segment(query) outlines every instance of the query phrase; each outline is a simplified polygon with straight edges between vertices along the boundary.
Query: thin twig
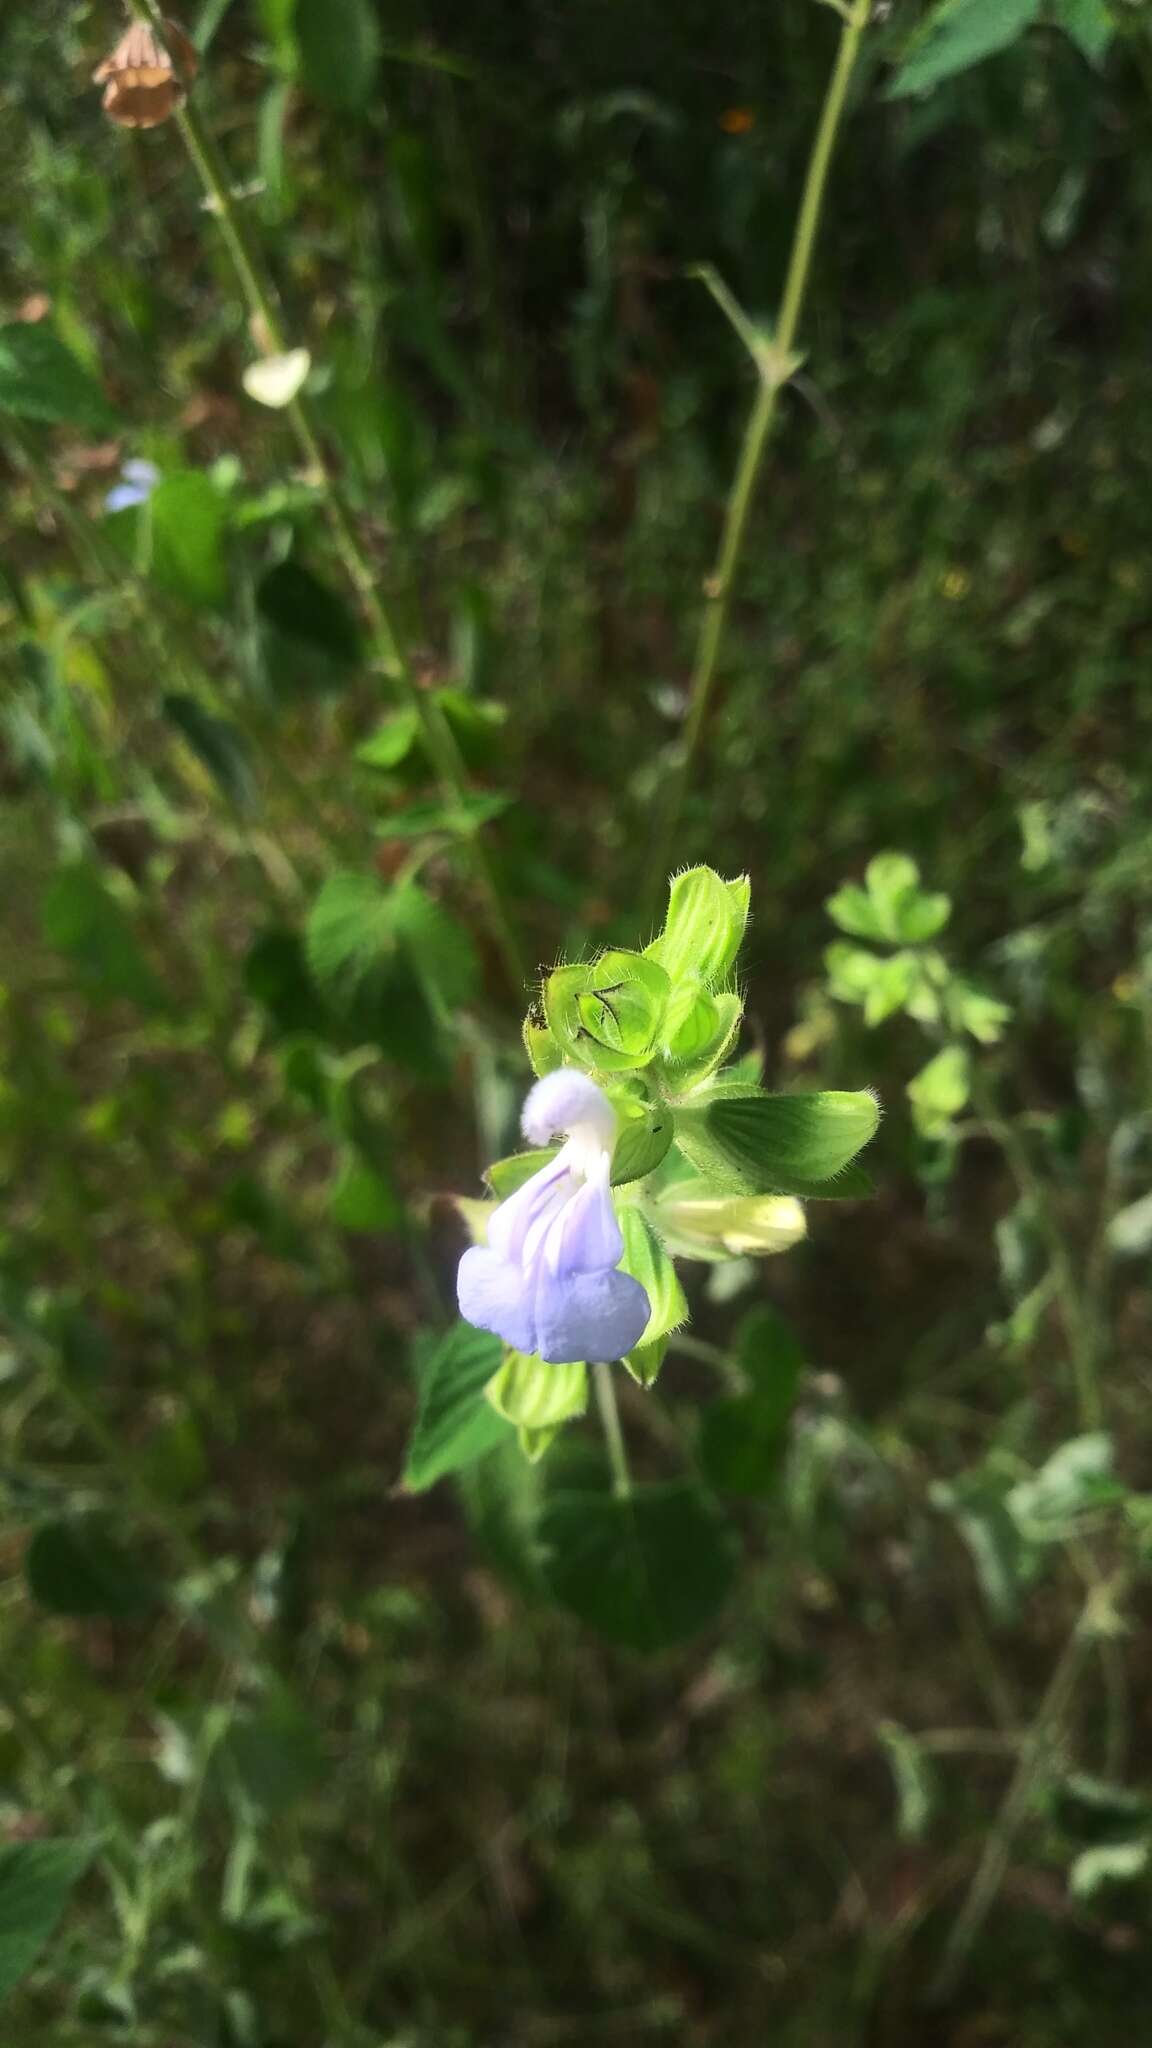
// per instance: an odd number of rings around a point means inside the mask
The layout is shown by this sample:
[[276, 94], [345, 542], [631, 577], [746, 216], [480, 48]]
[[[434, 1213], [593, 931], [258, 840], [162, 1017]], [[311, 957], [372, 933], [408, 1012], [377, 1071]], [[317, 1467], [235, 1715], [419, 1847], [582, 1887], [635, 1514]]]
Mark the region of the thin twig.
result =
[[854, 0], [837, 10], [844, 22], [837, 55], [813, 144], [794, 236], [775, 335], [759, 335], [717, 275], [705, 266], [699, 273], [752, 354], [758, 372], [758, 387], [729, 494], [718, 557], [705, 587], [705, 601], [689, 692], [688, 711], [680, 750], [666, 782], [654, 833], [644, 901], [650, 914], [654, 914], [666, 879], [684, 801], [698, 753], [726, 635], [734, 587], [765, 453], [776, 415], [779, 394], [800, 365], [793, 353], [816, 245], [829, 170], [862, 38], [871, 17], [872, 0]]
[[[285, 409], [308, 470], [320, 492], [338, 555], [356, 595], [373, 640], [376, 663], [403, 703], [415, 713], [443, 800], [451, 809], [463, 810], [468, 793], [468, 776], [455, 736], [435, 697], [418, 686], [393, 619], [378, 591], [376, 577], [322, 443], [309, 402], [301, 392]], [[192, 96], [175, 115], [183, 140], [206, 193], [212, 198], [214, 212], [263, 347], [278, 355], [287, 352], [288, 341], [275, 291], [265, 272], [260, 252], [236, 203], [228, 170]], [[519, 943], [492, 864], [475, 831], [468, 831], [466, 844], [494, 938], [513, 992], [520, 999], [527, 977]], [[164, 19], [154, 0], [130, 0], [133, 11], [164, 42]]]
[[632, 1489], [631, 1477], [612, 1376], [613, 1369], [609, 1364], [597, 1363], [592, 1368], [594, 1385], [613, 1475], [613, 1491], [619, 1498], [628, 1499]]

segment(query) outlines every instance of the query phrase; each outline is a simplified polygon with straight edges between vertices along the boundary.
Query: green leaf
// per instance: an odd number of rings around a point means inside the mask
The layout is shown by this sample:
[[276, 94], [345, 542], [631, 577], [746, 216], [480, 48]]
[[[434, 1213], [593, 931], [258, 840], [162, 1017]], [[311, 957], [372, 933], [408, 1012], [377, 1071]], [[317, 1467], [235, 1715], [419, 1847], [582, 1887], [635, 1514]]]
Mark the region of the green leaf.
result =
[[359, 625], [341, 597], [301, 562], [291, 558], [266, 571], [256, 588], [256, 609], [263, 629], [265, 669], [274, 690], [309, 694], [339, 686], [361, 661], [362, 647]]
[[743, 1324], [737, 1342], [737, 1364], [751, 1391], [709, 1403], [702, 1416], [698, 1454], [705, 1477], [721, 1492], [762, 1497], [773, 1489], [779, 1478], [789, 1438], [789, 1428], [804, 1368], [803, 1353], [790, 1327], [776, 1311], [764, 1305], [753, 1311]]
[[198, 470], [183, 470], [166, 476], [150, 494], [145, 513], [148, 571], [162, 588], [192, 605], [210, 607], [222, 605], [228, 594], [228, 576], [224, 550], [227, 514], [225, 504], [209, 478]]
[[350, 1150], [343, 1159], [328, 1197], [330, 1219], [337, 1227], [352, 1232], [376, 1232], [396, 1229], [403, 1219], [403, 1207], [393, 1183], [373, 1164], [355, 1152]]
[[514, 1425], [534, 1431], [549, 1431], [586, 1411], [588, 1393], [587, 1368], [583, 1363], [547, 1365], [537, 1355], [528, 1355], [509, 1349], [499, 1369], [486, 1386], [487, 1397], [498, 1414]]
[[882, 1720], [877, 1727], [877, 1732], [884, 1746], [892, 1772], [898, 1800], [898, 1832], [903, 1841], [919, 1842], [924, 1838], [935, 1803], [935, 1788], [933, 1776], [922, 1746], [915, 1736], [897, 1723]]
[[233, 1777], [245, 1804], [257, 1808], [263, 1815], [284, 1815], [324, 1777], [328, 1765], [318, 1724], [289, 1696], [278, 1695], [254, 1710], [241, 1712], [228, 1729], [214, 1761]]
[[498, 1573], [526, 1597], [539, 1597], [542, 1589], [535, 1532], [542, 1479], [533, 1462], [526, 1457], [511, 1430], [507, 1431], [499, 1445], [460, 1474], [458, 1486], [477, 1542]]
[[864, 1022], [872, 1029], [906, 1005], [919, 980], [919, 964], [915, 954], [901, 951], [879, 962], [863, 1004]]
[[623, 1124], [619, 1130], [612, 1158], [612, 1185], [619, 1187], [644, 1178], [658, 1167], [670, 1148], [674, 1130], [674, 1114], [665, 1104], [648, 1107], [641, 1115]]
[[83, 1842], [58, 1838], [8, 1844], [0, 1848], [0, 1999], [6, 1999], [30, 1969], [56, 1929], [70, 1894], [91, 1860], [92, 1848]]
[[435, 1008], [447, 1013], [466, 1005], [475, 995], [480, 977], [479, 958], [467, 930], [418, 885], [410, 881], [392, 892], [392, 918], [394, 931]]
[[888, 97], [895, 98], [927, 92], [993, 54], [1012, 46], [1039, 17], [1041, 0], [942, 0], [918, 31], [907, 58], [888, 88]]
[[[867, 891], [854, 884], [846, 884], [825, 902], [826, 912], [842, 930], [854, 936], [879, 942], [886, 936], [880, 911]], [[859, 953], [856, 949], [833, 946], [828, 952], [865, 960], [877, 966], [872, 955]]]
[[1032, 1574], [1036, 1553], [1033, 1546], [1026, 1541], [1000, 1490], [980, 1471], [951, 1482], [935, 1482], [929, 1490], [932, 1503], [952, 1518], [970, 1553], [984, 1598], [994, 1619], [1006, 1624], [1015, 1618], [1020, 1591]]
[[650, 1316], [637, 1348], [647, 1348], [688, 1319], [688, 1305], [672, 1260], [653, 1230], [637, 1207], [625, 1203], [618, 1208], [618, 1219], [624, 1242], [624, 1253], [620, 1267], [644, 1287], [650, 1306]]
[[67, 864], [50, 880], [42, 901], [43, 926], [47, 942], [70, 957], [92, 995], [102, 1000], [127, 999], [154, 1010], [165, 1007], [165, 997], [141, 950], [132, 921], [94, 864], [82, 861]]
[[561, 1490], [548, 1498], [538, 1523], [544, 1578], [553, 1598], [608, 1641], [642, 1652], [656, 1652], [696, 1634], [716, 1617], [731, 1588], [735, 1566], [734, 1536], [714, 1501], [691, 1482], [682, 1481], [636, 1487], [627, 1498], [591, 1490]]
[[436, 1071], [443, 1058], [443, 1025], [474, 990], [480, 968], [469, 936], [435, 901], [413, 883], [390, 888], [373, 875], [339, 872], [325, 881], [309, 913], [304, 939], [312, 977], [350, 1034], [373, 1043], [417, 1072]]
[[699, 1171], [742, 1193], [808, 1196], [859, 1191], [861, 1180], [845, 1175], [847, 1164], [875, 1133], [880, 1115], [876, 1100], [868, 1091], [829, 1091], [816, 1094], [716, 1096], [700, 1109], [680, 1109], [677, 1114], [676, 1142]]
[[907, 855], [889, 852], [874, 857], [866, 871], [866, 890], [849, 884], [827, 900], [826, 909], [838, 926], [854, 936], [885, 943], [919, 944], [936, 935], [948, 921], [952, 905], [947, 895], [929, 895], [920, 890], [918, 866]]
[[965, 1046], [954, 1045], [942, 1049], [907, 1085], [907, 1093], [911, 1103], [916, 1127], [925, 1137], [940, 1138], [946, 1135], [954, 1119], [968, 1102], [971, 1088], [971, 1061]]
[[263, 1008], [275, 1029], [285, 1035], [308, 1034], [322, 1036], [330, 1020], [309, 971], [304, 945], [299, 933], [286, 926], [270, 926], [255, 937], [243, 964], [243, 980], [246, 993]]
[[824, 960], [830, 992], [837, 1000], [862, 1005], [866, 1003], [874, 986], [883, 976], [886, 963], [879, 957], [863, 948], [836, 941], [825, 949]]
[[417, 712], [413, 709], [404, 709], [385, 719], [367, 741], [356, 747], [355, 758], [364, 765], [385, 770], [394, 769], [406, 758], [419, 738], [420, 724]]
[[966, 1031], [980, 1043], [989, 1044], [998, 1042], [1012, 1016], [1012, 1008], [959, 977], [949, 980], [944, 999], [948, 1015], [954, 1029]]
[[1108, 51], [1117, 33], [1116, 22], [1105, 0], [1052, 0], [1052, 17], [1055, 23], [1076, 46], [1089, 64], [1102, 69]]
[[95, 434], [115, 433], [124, 424], [114, 408], [110, 406], [96, 382], [51, 329], [43, 323], [18, 322], [0, 326], [0, 412], [48, 424], [67, 424]]
[[1069, 1889], [1072, 1896], [1081, 1901], [1090, 1899], [1107, 1883], [1130, 1882], [1144, 1875], [1148, 1867], [1150, 1846], [1146, 1837], [1141, 1839], [1101, 1844], [1084, 1850], [1075, 1858], [1069, 1873]]
[[1120, 1503], [1127, 1492], [1115, 1477], [1113, 1446], [1108, 1434], [1093, 1431], [1068, 1440], [1055, 1451], [1031, 1478], [1018, 1483], [1007, 1496], [1007, 1507], [1026, 1538], [1034, 1542], [1062, 1540], [1073, 1534], [1077, 1518], [1088, 1511]]
[[1152, 1249], [1152, 1193], [1148, 1193], [1123, 1208], [1112, 1217], [1107, 1227], [1107, 1244], [1113, 1256], [1123, 1258], [1141, 1256]]
[[745, 931], [749, 912], [750, 882], [746, 875], [727, 882], [708, 867], [699, 867], [675, 876], [670, 884], [669, 907], [664, 929], [647, 950], [663, 967], [674, 987], [684, 976], [691, 976], [710, 990], [723, 982], [734, 966]]
[[162, 699], [162, 712], [210, 776], [226, 799], [239, 810], [248, 811], [254, 807], [256, 791], [251, 759], [246, 742], [236, 726], [206, 710], [191, 693], [171, 693]]
[[485, 1397], [485, 1389], [502, 1362], [501, 1340], [459, 1321], [437, 1347], [422, 1376], [419, 1409], [402, 1479], [409, 1492], [425, 1491], [440, 1478], [469, 1465], [509, 1437], [509, 1426]]
[[436, 800], [412, 804], [388, 815], [386, 819], [374, 827], [375, 835], [382, 840], [402, 842], [439, 836], [466, 839], [474, 836], [486, 825], [504, 813], [510, 806], [512, 799], [494, 792], [470, 791], [454, 804]]
[[338, 112], [356, 112], [364, 109], [372, 99], [382, 52], [380, 29], [371, 0], [296, 0], [294, 27], [303, 74], [310, 89], [322, 103]]
[[25, 1574], [29, 1590], [39, 1604], [53, 1612], [77, 1618], [104, 1617], [136, 1619], [156, 1603], [158, 1588], [152, 1576], [112, 1533], [105, 1518], [94, 1513], [45, 1523], [34, 1532], [25, 1555]]
[[370, 973], [392, 957], [396, 943], [395, 893], [374, 876], [339, 871], [326, 879], [309, 913], [305, 936], [308, 964], [317, 983], [337, 1004], [351, 1001]]

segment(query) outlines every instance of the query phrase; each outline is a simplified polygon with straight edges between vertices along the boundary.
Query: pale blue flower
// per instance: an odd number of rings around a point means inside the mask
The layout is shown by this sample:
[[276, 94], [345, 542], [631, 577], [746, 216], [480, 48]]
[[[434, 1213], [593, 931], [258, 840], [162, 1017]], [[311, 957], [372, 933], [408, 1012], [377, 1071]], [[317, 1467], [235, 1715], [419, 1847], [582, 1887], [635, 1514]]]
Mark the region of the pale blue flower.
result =
[[537, 1082], [525, 1100], [521, 1127], [530, 1144], [543, 1145], [560, 1132], [567, 1138], [558, 1154], [489, 1215], [487, 1245], [470, 1248], [460, 1262], [457, 1286], [460, 1312], [468, 1322], [498, 1335], [519, 1352], [538, 1355], [545, 1363], [606, 1362], [621, 1358], [639, 1342], [651, 1314], [648, 1296], [638, 1281], [618, 1269], [625, 1247], [611, 1196], [610, 1175], [616, 1116], [603, 1093], [585, 1074], [562, 1068]]
[[161, 473], [155, 465], [146, 459], [131, 459], [123, 464], [120, 473], [121, 481], [107, 494], [104, 502], [106, 511], [115, 512], [146, 503], [159, 482]]

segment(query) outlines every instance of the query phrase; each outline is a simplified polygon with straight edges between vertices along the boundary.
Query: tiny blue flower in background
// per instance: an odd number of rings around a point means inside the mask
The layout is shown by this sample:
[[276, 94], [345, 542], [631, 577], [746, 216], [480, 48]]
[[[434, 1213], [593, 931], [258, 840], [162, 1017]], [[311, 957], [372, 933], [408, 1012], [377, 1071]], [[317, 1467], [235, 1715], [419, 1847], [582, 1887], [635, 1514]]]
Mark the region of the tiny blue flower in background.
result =
[[105, 497], [105, 508], [109, 513], [145, 504], [160, 480], [160, 470], [147, 459], [131, 459], [123, 464], [120, 473], [121, 480]]
[[651, 1314], [648, 1296], [638, 1281], [617, 1269], [625, 1248], [611, 1197], [610, 1172], [616, 1120], [608, 1099], [590, 1079], [573, 1069], [560, 1069], [537, 1082], [525, 1099], [522, 1130], [528, 1142], [541, 1146], [562, 1131], [567, 1140], [558, 1154], [494, 1210], [488, 1220], [487, 1246], [473, 1246], [460, 1261], [457, 1286], [461, 1315], [477, 1327], [495, 1333], [520, 1353], [537, 1354], [545, 1363], [608, 1362], [622, 1357], [638, 1343]]

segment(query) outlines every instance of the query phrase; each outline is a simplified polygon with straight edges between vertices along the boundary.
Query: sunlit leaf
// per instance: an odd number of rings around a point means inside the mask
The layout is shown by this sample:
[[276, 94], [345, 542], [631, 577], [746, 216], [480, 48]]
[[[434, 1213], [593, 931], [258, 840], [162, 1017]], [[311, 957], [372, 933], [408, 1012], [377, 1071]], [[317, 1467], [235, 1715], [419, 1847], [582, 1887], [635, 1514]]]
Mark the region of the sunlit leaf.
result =
[[730, 1098], [721, 1091], [700, 1109], [686, 1108], [677, 1111], [676, 1142], [699, 1171], [737, 1192], [812, 1196], [866, 1192], [870, 1182], [848, 1164], [874, 1134], [880, 1117], [877, 1101], [866, 1091], [782, 1095], [744, 1094]]
[[209, 478], [198, 470], [182, 470], [166, 476], [150, 494], [145, 513], [149, 570], [159, 585], [190, 604], [208, 607], [221, 605], [228, 595], [228, 576], [224, 547], [227, 519], [225, 503]]
[[1039, 18], [1042, 0], [941, 0], [918, 31], [909, 54], [887, 90], [892, 99], [926, 92], [990, 56], [1010, 47]]

